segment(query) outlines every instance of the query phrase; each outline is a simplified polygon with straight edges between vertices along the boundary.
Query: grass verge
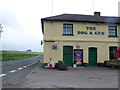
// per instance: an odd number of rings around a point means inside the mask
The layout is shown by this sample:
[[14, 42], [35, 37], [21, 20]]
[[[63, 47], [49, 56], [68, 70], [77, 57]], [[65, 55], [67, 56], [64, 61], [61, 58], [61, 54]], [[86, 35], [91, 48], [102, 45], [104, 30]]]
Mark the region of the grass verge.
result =
[[19, 51], [12, 51], [2, 50], [1, 52], [0, 50], [1, 54], [0, 58], [2, 58], [0, 61], [4, 61], [13, 60], [20, 59], [28, 57], [37, 56], [43, 55], [42, 52], [33, 52]]

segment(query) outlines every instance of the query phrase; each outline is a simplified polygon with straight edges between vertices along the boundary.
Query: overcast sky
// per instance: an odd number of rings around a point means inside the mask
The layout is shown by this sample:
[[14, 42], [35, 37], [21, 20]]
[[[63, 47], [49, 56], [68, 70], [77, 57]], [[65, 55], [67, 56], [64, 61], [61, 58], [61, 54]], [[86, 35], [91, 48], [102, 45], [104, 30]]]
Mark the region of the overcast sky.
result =
[[84, 14], [93, 15], [94, 11], [98, 11], [102, 13], [100, 14], [103, 16], [118, 16], [118, 3], [120, 0], [0, 0], [0, 25], [1, 23], [3, 27], [3, 31], [1, 39], [2, 43], [2, 49], [5, 50], [15, 50], [24, 51], [28, 49], [32, 49], [34, 51], [43, 51], [43, 47], [40, 43], [43, 38], [41, 27], [41, 23], [40, 19], [46, 17], [54, 15], [57, 15], [65, 13], [76, 14]]

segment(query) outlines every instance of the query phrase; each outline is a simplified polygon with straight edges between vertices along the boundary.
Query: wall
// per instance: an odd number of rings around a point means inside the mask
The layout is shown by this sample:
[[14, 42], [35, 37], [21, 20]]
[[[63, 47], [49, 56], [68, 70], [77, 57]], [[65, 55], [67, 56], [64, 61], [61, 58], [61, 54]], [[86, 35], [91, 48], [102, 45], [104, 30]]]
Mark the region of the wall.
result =
[[[55, 42], [45, 42], [44, 45], [44, 63], [48, 63], [51, 57], [56, 64], [58, 60], [63, 60], [63, 46], [66, 45], [70, 45], [74, 47], [74, 49], [76, 49], [76, 45], [80, 45], [80, 48], [84, 50], [84, 62], [88, 62], [88, 48], [91, 47], [95, 47], [97, 48], [98, 60], [97, 62], [104, 62], [104, 61], [109, 59], [109, 46], [118, 46], [118, 38], [109, 38], [108, 35], [108, 25], [115, 25], [113, 24], [107, 24], [103, 23], [99, 25], [98, 25], [95, 23], [88, 23], [74, 22], [57, 22], [45, 21], [44, 24], [44, 28], [45, 32], [44, 36], [44, 40], [55, 40]], [[88, 32], [91, 30], [86, 30], [87, 25], [88, 26], [92, 27], [96, 27], [96, 30], [91, 32], [100, 31], [98, 32], [103, 32], [106, 34], [102, 35], [91, 35], [87, 34], [87, 35], [82, 34], [78, 34], [77, 31], [88, 31]], [[73, 24], [73, 32], [74, 36], [62, 36], [63, 32], [63, 24]], [[57, 50], [52, 50], [52, 45], [55, 44], [58, 46]], [[118, 25], [119, 26], [120, 28], [120, 25]], [[120, 36], [120, 31], [119, 34]]]
[[[116, 41], [117, 43], [118, 39], [119, 38], [109, 38], [108, 35], [108, 25], [116, 25], [114, 24], [108, 24], [102, 23], [99, 25], [96, 24], [98, 23], [87, 23], [87, 26], [85, 23], [79, 22], [59, 22], [61, 21], [57, 22], [45, 21], [44, 26], [45, 30], [44, 28], [45, 31], [44, 40], [75, 40], [80, 41], [78, 40], [82, 40], [86, 41], [85, 40], [89, 41], [93, 40], [91, 41], [111, 41], [115, 42]], [[63, 32], [63, 24], [73, 24], [73, 32], [74, 36], [62, 36]], [[82, 34], [77, 34], [77, 31], [86, 31], [91, 32], [89, 31], [96, 32], [103, 32], [106, 34], [104, 35], [94, 35], [96, 34], [91, 35], [87, 34], [88, 35]], [[87, 28], [88, 26], [92, 27], [96, 27], [96, 30], [86, 30], [86, 26]]]

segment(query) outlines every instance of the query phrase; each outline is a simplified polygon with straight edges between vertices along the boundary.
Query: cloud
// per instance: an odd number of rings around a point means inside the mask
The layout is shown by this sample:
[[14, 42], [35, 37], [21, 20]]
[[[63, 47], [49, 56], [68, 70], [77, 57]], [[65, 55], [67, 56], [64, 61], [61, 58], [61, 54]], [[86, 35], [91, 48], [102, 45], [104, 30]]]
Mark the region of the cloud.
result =
[[[33, 50], [34, 51], [42, 51], [43, 46], [42, 48], [40, 45], [40, 41], [43, 37], [41, 27], [41, 23], [40, 19], [46, 17], [54, 15], [56, 15], [64, 13], [83, 14], [93, 14], [93, 0], [53, 0], [53, 15], [52, 12], [52, 0], [0, 0], [0, 24], [3, 24], [3, 30], [4, 32], [2, 33], [3, 49], [20, 50], [25, 50], [29, 48]], [[94, 0], [94, 5], [95, 10], [100, 11], [102, 15], [116, 15], [116, 7], [119, 0]], [[108, 3], [107, 7], [106, 8], [106, 3]]]
[[[42, 51], [42, 47], [40, 46], [40, 42], [41, 36], [39, 36], [43, 34], [40, 34], [40, 27], [38, 27], [42, 24], [40, 24], [40, 20], [39, 19], [41, 18], [37, 18], [33, 15], [31, 20], [31, 18], [30, 11], [28, 14], [27, 9], [30, 10], [30, 9], [23, 7], [21, 7], [26, 9], [24, 11], [24, 9], [20, 11], [20, 7], [17, 7], [17, 5], [18, 3], [15, 4], [16, 8], [14, 7], [13, 9], [12, 5], [13, 7], [12, 2], [11, 0], [9, 5], [6, 5], [10, 2], [7, 3], [2, 1], [2, 3], [0, 0], [0, 24], [3, 24], [3, 30], [4, 32], [2, 34], [2, 49], [7, 50], [20, 50], [24, 51], [28, 49], [32, 49], [34, 51]], [[37, 25], [34, 19], [35, 19], [35, 18], [39, 20], [39, 24], [37, 21], [38, 24]], [[26, 2], [25, 4], [27, 4]], [[21, 6], [20, 4], [19, 6]], [[20, 0], [19, 1], [20, 3]]]
[[3, 25], [17, 30], [23, 30], [22, 26], [20, 25], [16, 18], [16, 17], [13, 12], [4, 6], [0, 4], [0, 24], [4, 24]]
[[12, 29], [8, 28], [4, 27], [6, 28], [4, 28], [5, 30], [2, 35], [2, 48], [5, 50], [19, 50], [24, 51], [28, 49], [32, 49], [32, 51], [42, 51], [42, 49], [40, 45], [40, 39], [39, 38], [34, 36], [34, 38], [29, 35], [25, 34], [26, 33], [21, 33], [17, 31], [16, 30], [11, 28]]

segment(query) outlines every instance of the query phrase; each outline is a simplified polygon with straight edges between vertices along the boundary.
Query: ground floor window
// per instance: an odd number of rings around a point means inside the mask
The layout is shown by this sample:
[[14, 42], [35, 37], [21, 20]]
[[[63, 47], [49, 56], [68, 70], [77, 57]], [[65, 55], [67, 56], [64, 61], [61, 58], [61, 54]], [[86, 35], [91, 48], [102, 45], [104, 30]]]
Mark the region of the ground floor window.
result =
[[116, 56], [117, 51], [117, 47], [109, 47], [109, 56], [110, 60], [113, 59], [117, 59]]

